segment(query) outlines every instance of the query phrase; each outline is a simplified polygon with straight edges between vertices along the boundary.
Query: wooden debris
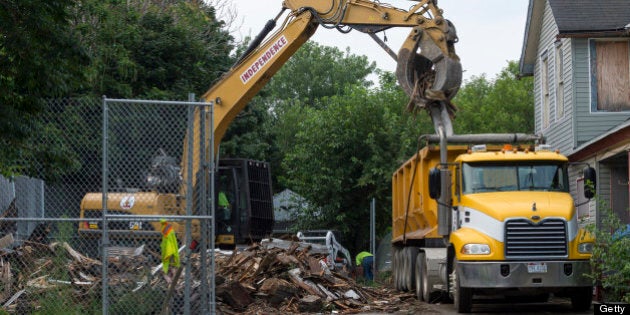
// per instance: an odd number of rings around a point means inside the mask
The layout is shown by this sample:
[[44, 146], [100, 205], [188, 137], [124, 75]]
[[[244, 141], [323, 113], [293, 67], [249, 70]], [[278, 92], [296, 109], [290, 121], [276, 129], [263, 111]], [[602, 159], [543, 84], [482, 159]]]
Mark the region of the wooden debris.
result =
[[313, 295], [307, 295], [299, 300], [299, 304], [298, 308], [300, 312], [320, 312], [322, 309], [323, 304], [321, 298], [317, 296]]
[[[342, 272], [330, 270], [325, 259], [327, 251], [320, 246], [291, 240], [270, 239], [238, 251], [224, 252], [216, 251], [214, 273], [204, 272], [215, 280], [218, 314], [273, 314], [320, 313], [332, 309], [341, 314], [353, 314], [368, 310], [372, 312], [388, 312], [395, 308], [405, 297], [362, 286]], [[23, 246], [0, 255], [0, 283], [9, 282], [20, 285], [8, 286], [0, 293], [1, 302], [6, 309], [18, 312], [21, 306], [28, 305], [29, 295], [64, 288], [71, 288], [77, 300], [88, 295], [101, 297], [102, 261], [86, 257], [66, 243], [41, 244], [34, 242], [25, 242]], [[208, 268], [210, 256], [195, 251], [183, 259], [180, 277], [175, 278], [171, 284], [167, 283], [162, 274], [160, 262], [153, 257], [150, 251], [141, 246], [137, 248], [109, 248], [107, 257], [108, 273], [108, 286], [117, 292], [132, 293], [148, 290], [155, 290], [167, 293], [157, 307], [172, 313], [184, 313], [183, 305], [172, 301], [184, 301], [185, 279], [191, 279], [189, 300], [192, 309], [201, 310], [202, 294], [200, 283], [203, 268]], [[59, 276], [59, 261], [65, 261], [67, 275]], [[190, 270], [186, 269], [184, 261], [190, 263]], [[180, 253], [184, 252], [185, 247], [181, 246]], [[205, 263], [201, 257], [208, 259]]]
[[12, 292], [12, 287], [13, 277], [11, 271], [11, 267], [10, 263], [2, 258], [0, 258], [0, 296], [1, 302], [7, 299], [11, 296]]
[[0, 248], [8, 248], [12, 245], [14, 241], [13, 234], [9, 233], [10, 234], [6, 234], [4, 237], [0, 238]]
[[253, 300], [248, 291], [238, 282], [231, 282], [231, 283], [223, 285], [217, 288], [217, 296], [220, 297], [233, 308], [237, 310], [242, 310], [244, 309], [253, 302]]
[[264, 293], [268, 298], [269, 303], [273, 306], [278, 306], [283, 302], [288, 300], [297, 295], [298, 290], [285, 280], [277, 278], [269, 278], [271, 279], [266, 279], [260, 287], [260, 291]]

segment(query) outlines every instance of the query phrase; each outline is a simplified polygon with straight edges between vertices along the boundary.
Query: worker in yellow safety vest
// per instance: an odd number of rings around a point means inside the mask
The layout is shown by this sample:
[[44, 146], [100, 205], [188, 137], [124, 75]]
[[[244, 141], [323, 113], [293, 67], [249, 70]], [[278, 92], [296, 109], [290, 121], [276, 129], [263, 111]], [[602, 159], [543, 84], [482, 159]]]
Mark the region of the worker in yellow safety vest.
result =
[[361, 266], [363, 270], [364, 277], [368, 280], [373, 280], [373, 270], [374, 262], [373, 255], [367, 251], [363, 251], [358, 254], [357, 253], [356, 259], [355, 261], [357, 266]]
[[[179, 256], [177, 239], [175, 233], [173, 226], [164, 219], [160, 220], [162, 229], [161, 232], [162, 234], [161, 251], [163, 270], [166, 281], [170, 283], [172, 279], [173, 275], [175, 269], [180, 267], [180, 260]], [[170, 269], [171, 262], [174, 269]]]

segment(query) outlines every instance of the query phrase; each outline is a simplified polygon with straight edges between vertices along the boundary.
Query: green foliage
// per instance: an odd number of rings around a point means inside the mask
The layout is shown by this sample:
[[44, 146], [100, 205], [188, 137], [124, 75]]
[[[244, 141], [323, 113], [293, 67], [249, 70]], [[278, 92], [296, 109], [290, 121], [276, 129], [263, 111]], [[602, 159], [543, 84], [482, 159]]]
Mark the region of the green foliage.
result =
[[493, 81], [488, 81], [485, 76], [475, 76], [463, 85], [453, 101], [459, 109], [453, 124], [455, 134], [483, 133], [534, 133], [534, 114], [533, 77], [518, 78], [518, 63], [511, 60], [508, 64]]
[[214, 80], [229, 67], [231, 60], [228, 56], [232, 48], [232, 38], [223, 28], [223, 23], [216, 20], [214, 9], [201, 2], [175, 2], [165, 5], [155, 3], [133, 2], [104, 2], [93, 0], [85, 0], [80, 14], [84, 22], [76, 24], [76, 28], [83, 31], [82, 36], [88, 46], [96, 48], [91, 51], [90, 81], [94, 95], [106, 95], [111, 98], [138, 98], [176, 100], [186, 99], [188, 93], [203, 94]]
[[315, 100], [324, 97], [343, 94], [344, 90], [349, 86], [358, 85], [369, 87], [371, 82], [367, 80], [367, 76], [374, 72], [376, 68], [375, 63], [370, 63], [365, 56], [359, 56], [351, 54], [349, 48], [344, 52], [335, 47], [324, 46], [310, 41], [302, 46], [281, 69], [269, 83], [263, 94], [273, 100], [302, 100], [311, 105], [315, 105]]
[[29, 168], [20, 164], [28, 156], [44, 154], [44, 158], [51, 158], [53, 167], [64, 158], [63, 152], [47, 150], [34, 135], [44, 127], [37, 119], [39, 114], [46, 108], [46, 98], [68, 95], [84, 84], [83, 70], [88, 61], [84, 49], [79, 43], [69, 23], [71, 16], [70, 8], [75, 4], [75, 0], [46, 1], [20, 0], [0, 1], [0, 132], [3, 136], [0, 140], [0, 174], [10, 176]]
[[[7, 176], [23, 174], [52, 181], [71, 176], [78, 171], [92, 173], [99, 168], [94, 165], [94, 156], [100, 156], [100, 135], [101, 109], [100, 102], [84, 104], [73, 100], [79, 97], [139, 98], [152, 99], [187, 100], [188, 93], [192, 92], [199, 96], [231, 65], [232, 38], [224, 28], [224, 22], [216, 20], [215, 9], [201, 1], [119, 1], [73, 0], [51, 1], [11, 0], [0, 2], [0, 133], [4, 134], [0, 141], [0, 174]], [[143, 117], [131, 117], [131, 123], [137, 123]]]
[[600, 213], [601, 221], [600, 225], [591, 224], [587, 226], [588, 230], [594, 234], [596, 240], [591, 260], [592, 272], [589, 276], [597, 281], [601, 285], [604, 290], [604, 297], [605, 301], [614, 302], [623, 302], [630, 303], [630, 250], [630, 234], [622, 235], [621, 234], [628, 231], [629, 226], [622, 224], [618, 216], [604, 202], [600, 202], [598, 208]]
[[155, 314], [160, 312], [166, 293], [162, 290], [157, 290], [152, 288], [148, 288], [135, 292], [131, 292], [124, 295], [114, 301], [111, 301], [111, 306], [110, 306], [112, 314]]
[[[298, 131], [299, 121], [303, 118], [300, 112], [302, 107], [326, 107], [325, 103], [318, 100], [335, 95], [343, 95], [348, 87], [357, 86], [369, 87], [371, 83], [367, 78], [375, 69], [375, 64], [369, 62], [365, 56], [356, 56], [333, 47], [322, 46], [314, 42], [307, 42], [294, 54], [263, 89], [236, 118], [229, 128], [221, 144], [221, 156], [246, 157], [269, 161], [274, 177], [274, 191], [281, 191], [284, 187], [283, 181], [278, 181], [277, 177], [285, 177], [281, 165], [285, 152], [294, 146], [295, 135]], [[237, 51], [244, 51], [245, 43]]]
[[359, 86], [346, 88], [342, 95], [322, 98], [315, 107], [303, 106], [294, 109], [295, 113], [289, 111], [292, 122], [297, 123], [293, 146], [287, 149], [283, 165], [283, 182], [308, 200], [312, 207], [300, 216], [299, 222], [303, 228], [322, 228], [338, 230], [343, 233], [344, 239], [355, 241], [347, 245], [351, 251], [366, 246], [369, 233], [369, 211], [371, 198], [377, 198], [377, 231], [382, 231], [390, 224], [391, 186], [391, 175], [401, 161], [406, 159], [409, 153], [408, 147], [415, 148], [416, 132], [429, 131], [432, 126], [428, 124], [420, 124], [402, 111], [408, 99], [400, 89], [369, 90]]
[[[72, 238], [75, 234], [75, 227], [73, 223], [71, 222], [57, 222], [56, 224], [57, 236], [56, 234], [57, 240], [57, 241], [62, 242], [70, 242]], [[65, 214], [62, 218], [66, 218]]]
[[61, 287], [57, 290], [47, 290], [40, 294], [35, 301], [33, 307], [38, 309], [28, 313], [34, 314], [49, 315], [82, 314], [96, 314], [100, 313], [100, 308], [94, 303], [88, 306], [86, 302], [91, 301], [88, 299], [81, 299], [81, 301], [76, 301], [72, 298], [75, 293], [73, 288], [69, 286], [65, 287]]
[[273, 141], [271, 133], [272, 128], [268, 125], [271, 121], [271, 115], [265, 103], [258, 99], [253, 99], [236, 118], [229, 127], [221, 143], [220, 150], [220, 157], [245, 157], [265, 161], [269, 160]]

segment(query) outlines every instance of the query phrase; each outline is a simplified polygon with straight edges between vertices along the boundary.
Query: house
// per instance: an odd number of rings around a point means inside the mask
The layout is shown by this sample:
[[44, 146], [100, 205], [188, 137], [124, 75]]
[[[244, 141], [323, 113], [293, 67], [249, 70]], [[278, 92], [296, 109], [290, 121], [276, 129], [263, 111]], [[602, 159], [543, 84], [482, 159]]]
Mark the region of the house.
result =
[[[520, 71], [522, 76], [534, 76], [535, 114], [535, 130], [546, 137], [547, 142], [567, 156], [571, 162], [586, 162], [597, 169], [597, 195], [614, 210], [625, 223], [630, 223], [629, 200], [630, 100], [630, 51], [629, 47], [630, 11], [630, 0], [595, 1], [591, 0], [530, 0], [527, 16], [520, 65]], [[581, 219], [599, 222], [595, 201], [577, 207]], [[571, 178], [572, 192], [581, 187], [581, 166], [571, 168]], [[580, 191], [575, 196], [580, 204], [584, 199]]]
[[303, 197], [289, 189], [286, 189], [281, 192], [274, 195], [273, 199], [274, 209], [274, 220], [275, 218], [273, 233], [275, 235], [282, 235], [295, 234], [295, 225], [299, 211], [307, 206], [305, 199]]

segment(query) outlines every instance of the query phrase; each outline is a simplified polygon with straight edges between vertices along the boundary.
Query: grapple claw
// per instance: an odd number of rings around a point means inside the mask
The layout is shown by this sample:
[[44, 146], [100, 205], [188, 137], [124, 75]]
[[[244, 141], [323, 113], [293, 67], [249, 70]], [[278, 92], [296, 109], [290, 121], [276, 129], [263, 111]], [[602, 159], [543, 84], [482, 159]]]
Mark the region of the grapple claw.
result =
[[414, 28], [401, 48], [398, 54], [398, 61], [396, 73], [398, 81], [403, 89], [410, 97], [410, 105], [409, 110], [413, 111], [423, 108], [428, 108], [431, 104], [438, 103], [446, 105], [449, 113], [452, 117], [457, 108], [449, 102], [457, 93], [462, 80], [462, 68], [458, 58], [454, 51], [453, 44], [456, 39], [455, 28], [447, 20], [448, 26], [447, 38], [443, 38], [447, 45], [448, 54], [436, 44], [435, 40], [430, 35], [426, 34], [421, 27]]

